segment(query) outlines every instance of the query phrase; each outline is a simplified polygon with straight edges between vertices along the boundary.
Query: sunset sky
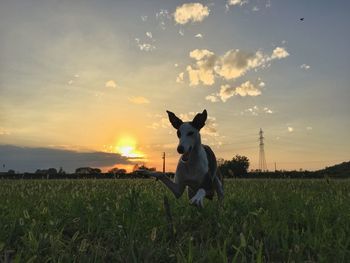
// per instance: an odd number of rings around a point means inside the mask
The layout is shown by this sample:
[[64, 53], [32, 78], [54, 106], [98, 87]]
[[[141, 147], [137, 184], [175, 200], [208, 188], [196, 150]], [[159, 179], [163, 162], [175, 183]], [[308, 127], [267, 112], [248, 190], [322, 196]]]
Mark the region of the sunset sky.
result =
[[266, 160], [269, 169], [274, 169], [275, 161], [278, 169], [318, 169], [350, 159], [350, 73], [350, 26], [350, 1], [318, 1], [230, 0], [190, 2], [178, 1], [134, 1], [102, 0], [98, 1], [30, 0], [0, 0], [0, 171], [11, 169], [21, 171], [60, 166], [69, 171], [79, 166], [109, 167], [135, 164], [129, 159], [143, 157], [138, 162], [161, 169], [162, 151], [167, 154], [167, 170], [174, 171], [178, 158], [176, 133], [168, 122], [166, 110], [172, 111], [185, 120], [192, 120], [194, 114], [207, 108], [209, 119], [201, 132], [203, 143], [211, 145], [218, 158], [230, 159], [237, 154], [248, 156], [253, 169], [258, 167], [259, 148], [258, 135], [260, 127], [264, 130]]

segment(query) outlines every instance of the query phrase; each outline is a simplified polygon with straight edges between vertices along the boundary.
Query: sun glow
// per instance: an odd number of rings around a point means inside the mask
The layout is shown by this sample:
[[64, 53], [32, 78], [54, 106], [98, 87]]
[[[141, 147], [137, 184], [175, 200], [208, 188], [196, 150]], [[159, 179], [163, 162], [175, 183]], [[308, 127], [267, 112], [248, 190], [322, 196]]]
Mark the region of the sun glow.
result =
[[144, 157], [144, 154], [136, 149], [137, 143], [135, 139], [129, 136], [122, 136], [118, 141], [115, 147], [115, 151], [125, 157], [134, 158], [140, 157]]

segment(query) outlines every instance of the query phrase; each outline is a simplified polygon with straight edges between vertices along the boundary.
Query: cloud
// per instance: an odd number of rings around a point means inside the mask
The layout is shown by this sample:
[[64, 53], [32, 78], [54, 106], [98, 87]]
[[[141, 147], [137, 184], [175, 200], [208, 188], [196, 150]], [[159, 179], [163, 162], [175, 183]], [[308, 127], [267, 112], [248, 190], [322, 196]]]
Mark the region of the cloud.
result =
[[228, 0], [227, 3], [227, 4], [232, 6], [236, 5], [243, 6], [243, 5], [248, 3], [248, 1], [246, 0]]
[[306, 70], [310, 69], [310, 65], [304, 64], [303, 63], [300, 67], [301, 69], [305, 69]]
[[42, 148], [20, 147], [9, 145], [0, 145], [0, 156], [2, 156], [1, 162], [5, 165], [6, 169], [12, 169], [21, 172], [33, 172], [39, 169], [57, 168], [61, 167], [68, 172], [73, 172], [76, 168], [89, 166], [90, 167], [98, 167], [113, 166], [119, 164], [127, 164], [131, 163], [127, 158], [123, 157], [119, 154], [114, 153], [96, 152], [79, 152], [71, 150], [60, 149]]
[[287, 127], [288, 132], [293, 132], [294, 130], [294, 128], [289, 126], [290, 127]]
[[166, 23], [171, 19], [171, 15], [169, 14], [168, 10], [164, 9], [160, 9], [159, 12], [156, 13], [156, 19], [158, 22], [158, 26], [163, 30], [167, 29], [166, 28]]
[[223, 85], [222, 84], [218, 95], [224, 103], [225, 102], [231, 97], [237, 95], [242, 96], [240, 97], [251, 96], [257, 96], [261, 95], [261, 92], [259, 88], [255, 85], [249, 81], [246, 81], [239, 86], [237, 87], [232, 87], [229, 85]]
[[151, 32], [146, 32], [146, 36], [151, 39], [153, 38], [153, 36]]
[[[266, 54], [259, 50], [255, 53], [243, 51], [238, 49], [227, 51], [224, 55], [220, 56], [215, 55], [215, 53], [206, 49], [198, 49], [192, 50], [189, 55], [193, 59], [196, 62], [186, 67], [189, 76], [190, 86], [195, 86], [200, 84], [209, 85], [213, 85], [216, 78], [223, 78], [226, 80], [232, 80], [240, 77], [250, 70], [268, 67], [271, 61], [284, 58], [289, 55], [285, 48], [277, 47], [272, 51], [271, 55]], [[260, 85], [265, 85], [262, 81]]]
[[259, 7], [258, 6], [254, 6], [252, 9], [253, 12], [255, 12], [259, 11]]
[[200, 49], [196, 49], [190, 52], [190, 57], [196, 60], [196, 64], [193, 69], [191, 65], [187, 66], [186, 70], [187, 70], [189, 77], [190, 82], [190, 86], [195, 86], [199, 84], [201, 82], [206, 85], [213, 85], [215, 81], [214, 78], [214, 68], [216, 60], [216, 57], [214, 53], [210, 51], [205, 49], [199, 50]]
[[195, 35], [195, 38], [203, 38], [203, 35], [199, 33]]
[[179, 73], [179, 74], [176, 79], [176, 82], [179, 83], [183, 83], [184, 81], [184, 72], [183, 72]]
[[141, 19], [143, 22], [147, 21], [148, 17], [149, 16], [144, 15], [140, 17], [142, 18]]
[[185, 30], [181, 29], [180, 28], [179, 33], [181, 36], [184, 36], [184, 31]]
[[130, 96], [129, 101], [135, 104], [148, 104], [151, 102], [146, 98], [141, 96], [137, 96], [135, 97], [131, 97]]
[[11, 133], [11, 132], [4, 128], [0, 127], [0, 136], [5, 135], [10, 135]]
[[281, 47], [276, 47], [273, 51], [271, 58], [272, 59], [279, 59], [284, 58], [288, 56], [289, 56], [289, 54], [286, 50], [285, 48]]
[[186, 3], [181, 6], [178, 6], [174, 14], [174, 18], [177, 24], [185, 24], [189, 22], [199, 22], [203, 21], [203, 19], [209, 15], [210, 11], [208, 7], [203, 5], [200, 3]]
[[153, 45], [148, 43], [143, 43], [138, 45], [140, 50], [143, 51], [150, 52], [148, 51], [153, 51], [157, 48]]
[[274, 112], [272, 110], [267, 107], [265, 107], [261, 108], [256, 105], [254, 106], [249, 108], [244, 110], [244, 111], [241, 112], [241, 115], [246, 115], [246, 114], [254, 116], [258, 116], [260, 114], [273, 114]]
[[115, 81], [114, 80], [110, 80], [106, 82], [105, 85], [106, 88], [117, 88], [117, 85]]
[[265, 113], [269, 114], [273, 114], [274, 112], [270, 109], [268, 107], [264, 107], [263, 110]]
[[214, 94], [212, 94], [205, 97], [205, 99], [209, 101], [214, 103], [219, 101], [218, 97]]
[[[153, 51], [157, 48], [155, 46], [149, 43], [142, 43], [140, 39], [139, 38], [135, 38], [135, 43], [136, 41], [137, 45], [141, 51], [145, 51], [148, 52]], [[148, 31], [147, 33], [149, 33]]]
[[265, 82], [261, 81], [260, 81], [258, 85], [260, 85], [258, 86], [262, 88], [266, 86]]
[[313, 128], [311, 126], [307, 126], [306, 129], [307, 131], [311, 131]]

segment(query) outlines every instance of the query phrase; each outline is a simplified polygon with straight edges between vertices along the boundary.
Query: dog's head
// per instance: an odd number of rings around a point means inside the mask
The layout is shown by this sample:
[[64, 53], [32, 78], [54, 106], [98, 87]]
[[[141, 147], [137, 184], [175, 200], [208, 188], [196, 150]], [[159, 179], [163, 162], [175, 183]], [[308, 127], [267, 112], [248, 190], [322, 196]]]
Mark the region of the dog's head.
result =
[[172, 125], [177, 131], [177, 135], [179, 139], [179, 144], [177, 148], [178, 153], [182, 155], [181, 159], [183, 162], [187, 162], [190, 156], [191, 152], [197, 144], [201, 142], [199, 132], [201, 128], [205, 125], [205, 122], [207, 118], [207, 112], [205, 109], [203, 112], [196, 115], [192, 121], [188, 122], [184, 122], [173, 113], [174, 112], [167, 111], [169, 120]]

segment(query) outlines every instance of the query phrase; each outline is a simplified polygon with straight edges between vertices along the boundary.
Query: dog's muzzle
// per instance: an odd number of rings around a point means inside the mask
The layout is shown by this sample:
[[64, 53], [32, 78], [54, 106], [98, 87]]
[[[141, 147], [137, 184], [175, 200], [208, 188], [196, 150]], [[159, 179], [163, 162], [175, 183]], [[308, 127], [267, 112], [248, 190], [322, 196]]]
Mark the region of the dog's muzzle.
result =
[[[184, 150], [180, 153], [182, 153], [181, 160], [182, 162], [186, 163], [189, 159], [192, 149], [192, 145], [187, 152], [184, 152]], [[178, 151], [179, 153], [181, 152], [179, 151]], [[182, 148], [183, 150], [183, 147]]]

